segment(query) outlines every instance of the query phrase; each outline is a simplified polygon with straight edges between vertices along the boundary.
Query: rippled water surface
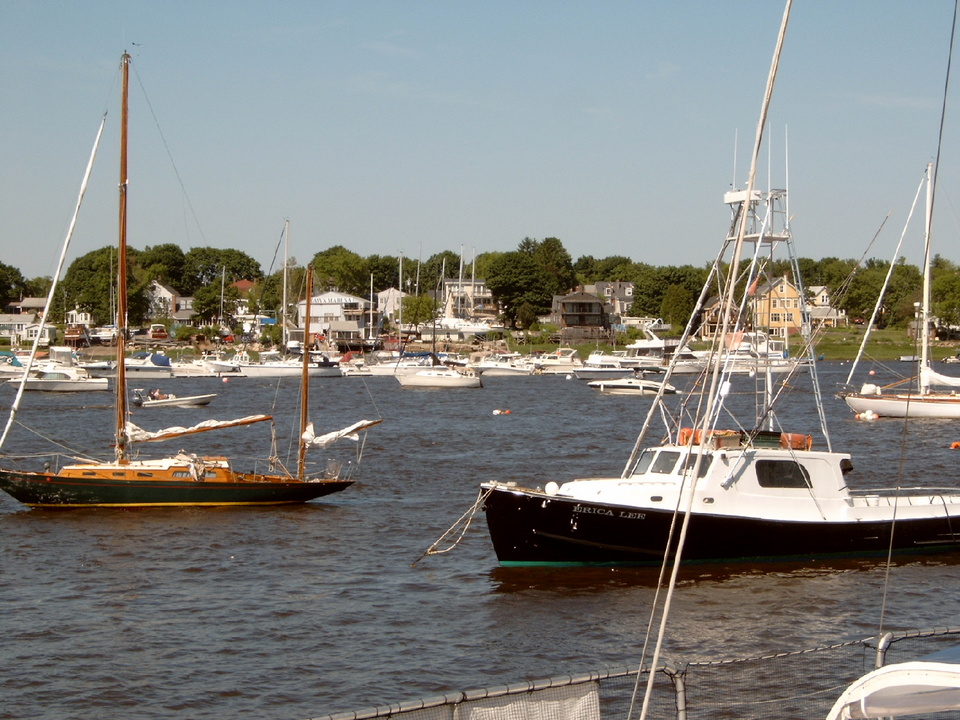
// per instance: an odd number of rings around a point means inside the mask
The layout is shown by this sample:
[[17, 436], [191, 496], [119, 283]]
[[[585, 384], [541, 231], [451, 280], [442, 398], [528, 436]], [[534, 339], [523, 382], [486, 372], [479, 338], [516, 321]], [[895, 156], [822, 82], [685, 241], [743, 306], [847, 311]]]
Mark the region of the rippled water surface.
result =
[[[457, 548], [413, 563], [476, 500], [479, 482], [490, 479], [542, 482], [587, 474], [620, 473], [650, 400], [601, 396], [581, 382], [558, 377], [488, 378], [482, 390], [434, 391], [403, 389], [391, 378], [318, 380], [311, 398], [311, 416], [321, 432], [374, 416], [385, 420], [370, 433], [357, 483], [343, 493], [302, 506], [284, 508], [36, 511], [0, 496], [0, 698], [1, 718], [304, 718], [463, 689], [634, 663], [646, 628], [657, 573], [648, 569], [500, 569], [480, 515]], [[783, 650], [869, 635], [876, 631], [885, 572], [876, 563], [686, 567], [675, 602], [667, 648], [672, 657], [694, 660]], [[835, 449], [852, 452], [863, 485], [893, 484], [901, 466], [909, 484], [957, 486], [959, 425], [947, 421], [863, 423], [827, 392], [826, 407]], [[112, 414], [107, 393], [78, 396], [27, 395], [21, 414], [18, 426], [5, 451], [49, 450], [53, 439], [69, 448], [107, 454]], [[250, 379], [169, 381], [164, 388], [182, 394], [217, 391], [210, 408], [137, 411], [134, 421], [148, 428], [264, 412], [274, 413], [282, 456], [298, 411], [296, 389]], [[960, 568], [955, 558], [901, 559], [892, 572], [886, 626], [900, 629], [955, 625]], [[244, 457], [267, 453], [270, 428], [255, 426], [183, 441], [183, 448]], [[821, 383], [828, 392], [845, 376], [845, 367], [821, 366]], [[816, 416], [806, 409], [793, 415], [791, 430], [813, 432]], [[789, 399], [806, 402], [806, 383], [799, 383]], [[3, 387], [0, 400], [7, 408], [13, 392]], [[730, 400], [749, 408], [748, 394]]]

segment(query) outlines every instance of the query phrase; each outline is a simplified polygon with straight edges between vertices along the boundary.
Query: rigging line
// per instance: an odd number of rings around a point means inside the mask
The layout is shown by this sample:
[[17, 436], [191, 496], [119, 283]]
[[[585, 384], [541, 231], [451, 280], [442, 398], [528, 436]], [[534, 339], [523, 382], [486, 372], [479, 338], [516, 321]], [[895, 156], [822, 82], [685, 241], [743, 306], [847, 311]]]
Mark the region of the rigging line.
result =
[[271, 275], [281, 247], [283, 243], [285, 231], [285, 228], [281, 230], [277, 245], [267, 273], [267, 276]]
[[195, 210], [186, 189], [178, 168], [174, 159], [172, 153], [160, 126], [159, 121], [144, 87], [136, 67], [132, 64], [135, 76], [143, 94], [146, 103], [155, 124], [165, 151], [171, 163], [175, 175], [191, 213], [195, 224], [203, 242], [207, 242]]

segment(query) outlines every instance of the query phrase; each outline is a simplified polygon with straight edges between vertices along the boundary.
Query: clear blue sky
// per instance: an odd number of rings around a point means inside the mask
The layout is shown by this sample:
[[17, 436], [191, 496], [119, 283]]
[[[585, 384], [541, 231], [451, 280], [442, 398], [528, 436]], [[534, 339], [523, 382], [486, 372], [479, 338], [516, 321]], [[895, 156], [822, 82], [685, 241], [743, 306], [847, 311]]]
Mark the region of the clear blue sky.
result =
[[[730, 217], [721, 195], [734, 182], [745, 184], [748, 155], [783, 7], [782, 1], [571, 1], [345, 0], [285, 1], [3, 0], [0, 4], [0, 259], [31, 277], [52, 273], [100, 117], [108, 110], [108, 127], [70, 254], [71, 259], [116, 241], [117, 69], [124, 48], [132, 53], [129, 244], [137, 248], [163, 243], [238, 248], [268, 267], [285, 218], [291, 221], [291, 253], [303, 263], [319, 250], [339, 244], [359, 253], [427, 257], [442, 250], [512, 251], [523, 238], [559, 237], [573, 257], [623, 255], [656, 265], [705, 264], [715, 256]], [[894, 212], [871, 257], [890, 257], [926, 163], [936, 152], [952, 11], [949, 0], [796, 0], [771, 111], [771, 157], [763, 160], [762, 184], [785, 185], [784, 134], [789, 136], [789, 191], [796, 247], [801, 257], [860, 257], [889, 210]], [[954, 89], [948, 111], [935, 226], [937, 252], [958, 262], [959, 91]], [[912, 241], [907, 260], [919, 262], [921, 249]]]

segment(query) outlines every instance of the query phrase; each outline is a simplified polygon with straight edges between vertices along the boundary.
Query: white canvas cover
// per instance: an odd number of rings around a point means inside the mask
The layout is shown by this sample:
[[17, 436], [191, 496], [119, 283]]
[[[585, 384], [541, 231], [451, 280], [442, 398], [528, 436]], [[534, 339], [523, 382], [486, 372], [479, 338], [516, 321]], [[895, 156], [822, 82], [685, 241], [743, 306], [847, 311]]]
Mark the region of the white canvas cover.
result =
[[922, 714], [960, 709], [960, 665], [950, 662], [916, 661], [889, 665], [867, 674], [848, 687], [835, 704], [828, 716], [828, 720], [842, 720], [858, 718], [907, 717]]
[[307, 447], [317, 447], [324, 448], [332, 444], [341, 438], [345, 438], [358, 441], [360, 431], [378, 424], [383, 420], [362, 420], [343, 429], [335, 431], [319, 436], [315, 435], [314, 427], [312, 422], [308, 424], [302, 436], [302, 440]]
[[960, 377], [954, 377], [940, 374], [929, 367], [923, 367], [921, 370], [921, 376], [922, 384], [930, 386], [960, 387]]
[[130, 442], [148, 442], [165, 440], [205, 431], [240, 426], [272, 419], [270, 415], [254, 415], [238, 419], [222, 421], [212, 420], [204, 421], [194, 426], [188, 427], [176, 426], [156, 431], [147, 431], [130, 422], [127, 421], [125, 431]]

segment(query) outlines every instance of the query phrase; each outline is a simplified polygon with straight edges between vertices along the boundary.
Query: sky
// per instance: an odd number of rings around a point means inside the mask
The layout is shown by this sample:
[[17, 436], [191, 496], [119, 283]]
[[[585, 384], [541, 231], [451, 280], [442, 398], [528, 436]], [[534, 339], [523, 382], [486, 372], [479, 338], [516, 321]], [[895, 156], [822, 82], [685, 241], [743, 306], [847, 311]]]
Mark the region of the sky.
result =
[[[285, 219], [290, 221], [290, 254], [303, 264], [320, 251], [339, 244], [359, 254], [426, 258], [443, 250], [472, 254], [515, 250], [523, 238], [559, 238], [573, 258], [621, 255], [653, 265], [708, 264], [718, 252], [731, 218], [722, 194], [733, 185], [745, 187], [751, 147], [784, 4], [774, 0], [513, 0], [270, 0], [1, 0], [0, 5], [0, 262], [16, 267], [28, 278], [53, 274], [101, 116], [107, 112], [107, 124], [67, 260], [116, 242], [120, 56], [131, 52], [129, 245], [138, 248], [165, 243], [242, 249], [270, 272]], [[788, 188], [796, 253], [802, 257], [891, 258], [927, 162], [936, 158], [954, 7], [949, 0], [795, 0], [783, 49], [759, 179], [760, 187]], [[953, 82], [947, 100], [934, 224], [934, 252], [960, 263], [960, 91]], [[901, 254], [917, 265], [923, 256], [918, 221]]]

